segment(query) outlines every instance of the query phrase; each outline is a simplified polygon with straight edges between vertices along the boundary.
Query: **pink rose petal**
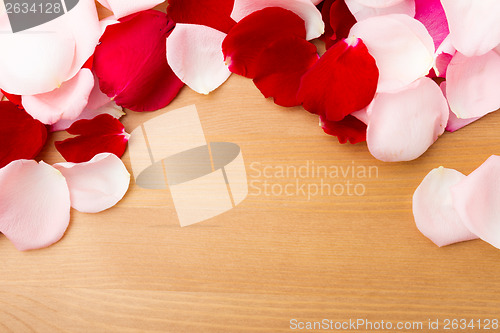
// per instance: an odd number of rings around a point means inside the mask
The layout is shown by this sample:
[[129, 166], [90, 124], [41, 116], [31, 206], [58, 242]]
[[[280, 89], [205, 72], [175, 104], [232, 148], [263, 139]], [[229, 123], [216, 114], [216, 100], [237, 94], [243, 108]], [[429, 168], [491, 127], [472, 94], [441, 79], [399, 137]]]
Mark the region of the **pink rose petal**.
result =
[[370, 53], [375, 59], [380, 72], [380, 76], [378, 88], [377, 92], [385, 92], [400, 89], [420, 78], [428, 74], [433, 65], [435, 48], [433, 40], [422, 23], [406, 15], [398, 14], [392, 14], [383, 16], [373, 17], [356, 23], [351, 30], [350, 36], [361, 38], [366, 45]]
[[225, 82], [231, 73], [225, 63], [221, 46], [226, 34], [212, 28], [202, 25], [186, 24], [178, 23], [171, 34], [167, 39], [167, 60], [171, 68], [178, 78], [196, 92], [203, 94], [207, 94], [216, 89]]
[[459, 52], [467, 56], [476, 56], [485, 54], [500, 44], [500, 25], [498, 21], [500, 16], [500, 1], [496, 0], [441, 0], [443, 6], [448, 20], [452, 43]]
[[[481, 118], [481, 117], [470, 118], [466, 119], [459, 119], [450, 109], [449, 116], [448, 125], [447, 123], [446, 131], [453, 132], [458, 130], [472, 123]], [[443, 81], [440, 86], [441, 90], [446, 98], [446, 85], [447, 87], [446, 81]]]
[[321, 13], [310, 0], [234, 0], [234, 7], [231, 16], [237, 22], [252, 13], [267, 7], [281, 7], [289, 10], [295, 13], [305, 21], [306, 29], [307, 33], [305, 37], [309, 40], [317, 38], [323, 34], [325, 29], [325, 26], [322, 19]]
[[432, 37], [434, 41], [435, 47], [438, 48], [443, 41], [449, 34], [449, 29], [447, 19], [442, 5], [440, 0], [415, 0], [415, 5], [416, 9], [415, 18], [424, 24], [427, 29]]
[[163, 3], [166, 0], [96, 0], [102, 5], [113, 12], [115, 17], [119, 19], [128, 15], [140, 12], [154, 7], [159, 4]]
[[69, 188], [71, 200], [71, 206], [80, 212], [89, 213], [97, 213], [112, 207], [122, 199], [128, 189], [130, 181], [130, 175], [121, 160], [116, 155], [107, 153], [97, 155], [89, 161], [77, 164], [73, 163], [58, 163], [53, 166], [59, 170], [66, 179]]
[[84, 68], [74, 77], [70, 80], [65, 82], [58, 88], [50, 92], [44, 94], [23, 96], [22, 101], [25, 110], [36, 119], [46, 124], [53, 124], [62, 119], [66, 119], [71, 120], [77, 118], [87, 105], [90, 93], [94, 86], [94, 78], [92, 72], [88, 69]]
[[459, 183], [451, 188], [454, 207], [466, 227], [473, 233], [483, 240], [500, 249], [500, 156], [491, 156], [486, 162]]
[[440, 247], [459, 242], [477, 239], [477, 236], [472, 233], [464, 225], [453, 205], [452, 199], [451, 188], [467, 177], [456, 170], [439, 167], [431, 171], [417, 188], [413, 196], [413, 213], [416, 224], [420, 232]]
[[31, 160], [16, 160], [0, 170], [0, 230], [8, 239], [12, 241], [17, 249], [22, 251], [46, 247], [60, 240], [68, 226], [70, 218], [70, 197], [68, 187], [65, 179], [60, 172], [43, 162], [38, 163]]
[[356, 19], [358, 21], [360, 21], [371, 17], [392, 14], [404, 14], [414, 18], [415, 12], [415, 0], [404, 0], [394, 5], [386, 7], [371, 7], [363, 5], [360, 1], [356, 0], [345, 0], [347, 5], [349, 9]]
[[444, 131], [448, 120], [449, 110], [446, 100], [438, 85], [431, 79], [424, 77], [405, 88], [396, 92], [377, 94], [368, 109], [369, 122], [367, 132], [367, 141], [370, 152], [377, 159], [387, 162], [409, 161], [418, 158], [431, 146]]
[[467, 57], [460, 53], [456, 53], [448, 67], [447, 72], [447, 82], [446, 91], [451, 110], [456, 114], [458, 118], [471, 118], [483, 116], [500, 108], [500, 95], [498, 92], [500, 85], [500, 56], [496, 51], [491, 51], [481, 56]]

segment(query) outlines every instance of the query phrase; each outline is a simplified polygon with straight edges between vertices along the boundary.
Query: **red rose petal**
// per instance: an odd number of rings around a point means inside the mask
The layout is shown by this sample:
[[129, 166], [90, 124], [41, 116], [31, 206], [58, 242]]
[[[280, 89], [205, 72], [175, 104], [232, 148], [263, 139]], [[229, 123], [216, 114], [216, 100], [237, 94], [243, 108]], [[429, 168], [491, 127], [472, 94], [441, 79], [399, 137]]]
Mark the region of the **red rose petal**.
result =
[[0, 90], [3, 95], [11, 102], [15, 104], [17, 107], [22, 108], [23, 108], [22, 103], [22, 96], [8, 93], [3, 90]]
[[305, 109], [312, 113], [325, 116], [328, 121], [340, 121], [347, 115], [364, 108], [371, 102], [376, 92], [379, 73], [374, 58], [369, 54], [365, 45], [361, 39], [355, 39], [349, 42], [346, 40], [340, 41], [327, 51], [320, 59], [302, 78], [297, 99], [302, 102]]
[[290, 36], [277, 41], [261, 53], [257, 60], [256, 74], [253, 82], [266, 98], [270, 97], [274, 97], [274, 101], [277, 105], [288, 107], [300, 105], [296, 98], [300, 83], [301, 78], [307, 70], [317, 62], [318, 58], [316, 47], [304, 39], [294, 36]]
[[174, 27], [173, 21], [168, 18], [166, 14], [155, 10], [148, 10], [123, 19], [121, 23], [108, 26], [101, 39], [101, 43], [97, 46], [94, 57], [94, 69], [99, 81], [101, 90], [109, 97], [113, 98], [117, 105], [136, 111], [153, 111], [164, 107], [170, 103], [184, 84], [174, 74], [166, 60], [166, 39]]
[[328, 49], [339, 40], [348, 37], [350, 29], [357, 21], [350, 11], [345, 2], [345, 0], [326, 0], [323, 4], [322, 11], [322, 15], [325, 26], [325, 34], [320, 38], [325, 42], [327, 50]]
[[126, 148], [129, 136], [124, 130], [124, 127], [119, 120], [108, 114], [102, 114], [90, 120], [81, 120], [74, 123], [71, 127], [67, 129], [68, 133], [79, 136], [61, 141], [54, 142], [56, 147], [66, 161], [76, 163], [86, 162], [90, 160], [96, 155], [100, 153], [112, 153], [121, 158]]
[[321, 125], [325, 133], [330, 134], [328, 135], [336, 136], [341, 144], [345, 144], [348, 140], [352, 144], [366, 141], [367, 125], [358, 119], [351, 115], [347, 115], [343, 120], [339, 121], [329, 121], [322, 116], [320, 117]]
[[42, 123], [34, 119], [23, 110], [16, 107], [16, 105], [8, 101], [2, 101], [0, 105], [0, 169], [15, 160], [22, 159], [31, 159], [37, 156], [45, 144], [47, 137], [47, 129]]
[[270, 46], [273, 42], [286, 36], [295, 36], [305, 39], [306, 33], [304, 20], [294, 13], [288, 10], [278, 7], [268, 7], [253, 13], [244, 18], [235, 25], [228, 34], [222, 44], [222, 48], [226, 62], [229, 66], [231, 72], [250, 78], [254, 78], [257, 66], [257, 59], [261, 52]]
[[234, 5], [234, 0], [168, 0], [169, 4], [167, 8], [167, 13], [175, 23], [180, 23], [204, 25], [223, 32], [228, 33], [236, 23], [230, 16]]

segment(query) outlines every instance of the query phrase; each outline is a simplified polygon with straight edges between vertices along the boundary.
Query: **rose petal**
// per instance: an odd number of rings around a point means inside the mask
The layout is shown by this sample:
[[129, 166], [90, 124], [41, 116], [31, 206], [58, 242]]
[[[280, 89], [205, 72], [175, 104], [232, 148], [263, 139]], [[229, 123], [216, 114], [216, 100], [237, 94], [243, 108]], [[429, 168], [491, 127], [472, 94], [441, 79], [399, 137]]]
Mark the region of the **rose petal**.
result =
[[140, 12], [154, 7], [159, 4], [163, 3], [165, 0], [111, 0], [97, 0], [100, 4], [113, 12], [115, 17], [119, 19], [128, 15]]
[[339, 121], [349, 114], [364, 108], [373, 100], [377, 86], [378, 72], [375, 61], [368, 51], [362, 40], [358, 39], [342, 40], [329, 49], [319, 60], [302, 78], [301, 85], [297, 97], [307, 111], [320, 115], [324, 115], [328, 121]]
[[500, 249], [500, 156], [491, 156], [486, 162], [455, 186], [451, 188], [454, 207], [466, 227], [473, 233], [483, 240]]
[[415, 0], [403, 0], [398, 3], [391, 6], [385, 7], [374, 7], [363, 5], [360, 1], [356, 0], [345, 0], [346, 4], [351, 12], [354, 16], [357, 21], [360, 21], [371, 17], [392, 14], [404, 14], [414, 18], [415, 12]]
[[207, 26], [225, 33], [227, 34], [229, 31], [236, 23], [230, 16], [233, 9], [234, 0], [169, 0], [169, 4], [167, 8], [167, 13], [172, 20], [177, 23], [194, 24]]
[[[449, 114], [449, 119], [447, 124], [446, 131], [453, 132], [458, 130], [472, 123], [481, 118], [482, 117], [478, 117], [466, 119], [459, 119], [450, 109]], [[445, 97], [446, 97], [446, 85], [447, 87], [446, 81], [443, 81], [440, 85], [440, 87]]]
[[422, 23], [406, 15], [398, 14], [392, 14], [383, 16], [373, 17], [356, 23], [351, 30], [350, 35], [361, 38], [366, 45], [371, 55], [375, 58], [380, 74], [378, 92], [385, 92], [400, 89], [411, 83], [419, 78], [428, 74], [433, 64], [434, 54], [434, 43], [431, 37]]
[[90, 120], [80, 120], [72, 124], [67, 130], [68, 133], [79, 136], [61, 141], [55, 141], [56, 148], [68, 162], [78, 163], [88, 161], [96, 155], [100, 153], [112, 153], [121, 158], [126, 148], [129, 137], [120, 121], [108, 114], [102, 114]]
[[22, 96], [22, 104], [27, 112], [36, 119], [46, 124], [53, 124], [62, 119], [75, 119], [84, 109], [87, 105], [90, 93], [94, 86], [94, 78], [92, 72], [88, 69], [84, 68], [74, 77], [70, 80], [63, 83], [61, 87], [47, 93], [36, 95]]
[[11, 94], [26, 95], [33, 95], [51, 91], [58, 87], [65, 81], [75, 76], [82, 66], [93, 53], [100, 34], [99, 24], [94, 1], [90, 0], [80, 0], [76, 6], [66, 14], [46, 23], [19, 33], [11, 33], [8, 20], [0, 21], [0, 42], [2, 49], [0, 56], [0, 87]]
[[320, 124], [325, 133], [334, 136], [338, 138], [339, 143], [344, 144], [348, 141], [353, 144], [366, 141], [366, 135], [367, 125], [363, 122], [351, 115], [347, 115], [343, 120], [339, 121], [329, 121], [322, 116], [320, 116]]
[[[2, 90], [0, 90], [0, 95], [2, 95], [8, 100], [13, 103], [19, 108], [23, 109], [22, 102], [22, 96], [18, 95], [10, 94]], [[1, 97], [0, 99], [1, 101]]]
[[101, 43], [96, 49], [94, 60], [94, 69], [99, 81], [101, 90], [111, 98], [119, 105], [135, 111], [153, 111], [164, 107], [169, 104], [183, 86], [182, 82], [175, 75], [168, 64], [166, 58], [166, 39], [175, 25], [164, 13], [152, 9], [126, 18], [121, 23], [108, 26], [101, 39]]
[[53, 166], [59, 170], [66, 179], [69, 188], [72, 207], [81, 212], [88, 213], [97, 213], [112, 207], [122, 199], [128, 189], [130, 181], [130, 175], [127, 170], [122, 161], [114, 154], [105, 153], [97, 155], [88, 162], [76, 164], [74, 163], [58, 163]]
[[449, 109], [445, 98], [437, 84], [431, 79], [424, 77], [402, 90], [390, 93], [378, 93], [368, 108], [369, 122], [367, 132], [367, 141], [369, 150], [374, 157], [382, 161], [389, 162], [407, 161], [415, 159], [423, 154], [437, 139], [443, 133], [447, 123], [449, 114]]
[[255, 77], [256, 65], [256, 61], [260, 53], [277, 40], [286, 36], [295, 36], [305, 39], [305, 33], [304, 21], [299, 16], [288, 10], [276, 7], [270, 7], [254, 12], [238, 22], [223, 41], [222, 46], [223, 53], [226, 61], [229, 65], [229, 70], [234, 73], [251, 78]]
[[452, 43], [459, 52], [469, 57], [474, 56], [482, 55], [488, 52], [500, 44], [500, 25], [497, 20], [500, 16], [500, 2], [496, 0], [441, 0], [443, 6], [448, 20]]
[[221, 46], [226, 34], [206, 26], [189, 24], [177, 24], [172, 33], [167, 39], [167, 60], [174, 73], [187, 85], [196, 92], [203, 94], [207, 94], [214, 90], [224, 83], [231, 74], [224, 61], [224, 56], [222, 52]]
[[257, 60], [257, 68], [254, 83], [266, 98], [273, 97], [276, 104], [282, 106], [288, 107], [300, 105], [297, 99], [297, 94], [302, 76], [316, 63], [319, 57], [315, 46], [303, 39], [295, 36], [283, 38], [272, 44], [261, 53]]
[[497, 110], [500, 106], [500, 95], [497, 90], [500, 85], [500, 55], [493, 50], [481, 56], [467, 57], [460, 53], [456, 53], [448, 67], [447, 72], [447, 84], [446, 91], [451, 110], [456, 114], [458, 118], [469, 118], [480, 117], [486, 114]]
[[323, 20], [325, 24], [325, 32], [320, 38], [325, 42], [327, 50], [337, 41], [348, 37], [350, 29], [356, 22], [356, 20], [346, 5], [345, 0], [326, 0], [324, 3], [321, 11]]
[[15, 160], [22, 159], [30, 159], [36, 157], [43, 147], [47, 138], [47, 131], [45, 126], [41, 123], [33, 118], [23, 110], [19, 109], [12, 103], [8, 101], [1, 101], [0, 106], [0, 168]]
[[405, 0], [355, 0], [358, 2], [362, 5], [367, 7], [380, 8], [384, 8], [391, 7], [397, 5], [403, 1]]
[[472, 233], [464, 225], [453, 205], [451, 191], [450, 189], [461, 181], [467, 177], [456, 170], [439, 167], [431, 171], [417, 188], [413, 196], [413, 213], [416, 224], [420, 232], [440, 247], [459, 242], [477, 239], [477, 236]]
[[8, 239], [12, 241], [17, 249], [22, 251], [46, 247], [60, 240], [68, 226], [70, 218], [70, 199], [68, 187], [65, 179], [60, 172], [43, 162], [38, 163], [31, 160], [16, 160], [0, 170], [0, 230]]
[[366, 108], [357, 111], [350, 114], [362, 122], [367, 125], [369, 121], [367, 110], [367, 108]]
[[[267, 7], [281, 7], [289, 10], [293, 12], [304, 20], [307, 33], [306, 38], [309, 40], [319, 37], [324, 33], [324, 23], [323, 23], [320, 11], [312, 4], [310, 0], [235, 0], [233, 10], [231, 16], [234, 20], [238, 22], [252, 13]], [[276, 22], [281, 22], [277, 17]]]
[[415, 6], [416, 10], [415, 17], [418, 21], [422, 22], [429, 32], [432, 37], [434, 41], [435, 48], [437, 49], [444, 40], [449, 34], [449, 30], [447, 18], [440, 0], [415, 0]]

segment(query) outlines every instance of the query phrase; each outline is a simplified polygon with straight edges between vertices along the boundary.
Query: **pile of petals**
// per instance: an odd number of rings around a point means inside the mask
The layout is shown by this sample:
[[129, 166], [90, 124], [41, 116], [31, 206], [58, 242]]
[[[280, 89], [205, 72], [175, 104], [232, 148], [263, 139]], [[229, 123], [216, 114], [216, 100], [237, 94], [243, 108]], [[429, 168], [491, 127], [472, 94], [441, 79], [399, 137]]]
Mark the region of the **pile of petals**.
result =
[[432, 170], [424, 179], [415, 192], [413, 198], [413, 211], [416, 224], [419, 230], [438, 246], [444, 246], [455, 243], [479, 238], [489, 243], [495, 247], [500, 249], [500, 224], [498, 223], [500, 214], [500, 156], [491, 156], [484, 164], [467, 176], [455, 170], [442, 167]]

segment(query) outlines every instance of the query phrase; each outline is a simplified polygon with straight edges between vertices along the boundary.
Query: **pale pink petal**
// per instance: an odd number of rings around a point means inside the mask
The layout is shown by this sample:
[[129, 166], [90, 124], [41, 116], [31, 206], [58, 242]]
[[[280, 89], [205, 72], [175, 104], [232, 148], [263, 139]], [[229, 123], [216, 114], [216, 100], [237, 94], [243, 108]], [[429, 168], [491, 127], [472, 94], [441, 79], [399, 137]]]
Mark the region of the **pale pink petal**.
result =
[[167, 60], [170, 66], [179, 79], [195, 91], [202, 94], [207, 94], [216, 89], [225, 82], [231, 73], [225, 63], [221, 45], [227, 34], [203, 25], [183, 24], [177, 24], [172, 33], [167, 39]]
[[98, 109], [112, 101], [110, 97], [109, 97], [101, 91], [99, 84], [99, 80], [95, 74], [96, 73], [93, 73], [94, 79], [94, 85], [92, 90], [89, 96], [88, 103], [86, 108], [88, 108], [92, 110], [94, 110]]
[[16, 160], [0, 170], [0, 231], [13, 242], [16, 248], [22, 251], [46, 247], [58, 241], [63, 235], [68, 226], [70, 218], [70, 197], [68, 187], [65, 179], [60, 172], [43, 162], [38, 163], [32, 160]]
[[500, 12], [500, 1], [496, 0], [440, 0], [443, 6], [448, 20], [452, 42], [456, 49], [461, 53], [467, 56], [483, 55], [497, 46], [500, 42], [500, 26], [499, 22]]
[[63, 119], [54, 124], [50, 126], [50, 132], [66, 130], [75, 122], [79, 120], [86, 119], [92, 119], [99, 115], [104, 114], [108, 114], [118, 119], [122, 117], [125, 113], [122, 107], [118, 106], [115, 102], [109, 101], [108, 103], [96, 109], [93, 109], [87, 106], [80, 115], [76, 118], [72, 120], [67, 120]]
[[94, 0], [80, 0], [76, 6], [67, 13], [51, 21], [28, 30], [16, 33], [11, 32], [8, 20], [0, 20], [0, 45], [2, 45], [2, 52], [0, 52], [0, 88], [12, 94], [25, 95], [31, 95], [49, 92], [57, 88], [64, 82], [76, 75], [83, 65], [94, 52], [101, 33]]
[[456, 53], [448, 67], [447, 72], [447, 84], [446, 91], [451, 110], [456, 114], [458, 118], [471, 118], [483, 116], [500, 108], [500, 96], [499, 92], [500, 82], [500, 55], [493, 50], [481, 56], [467, 57], [460, 53]]
[[500, 248], [500, 156], [491, 156], [487, 161], [458, 184], [451, 188], [454, 207], [466, 227], [480, 238], [498, 248]]
[[355, 0], [358, 2], [362, 5], [367, 7], [380, 8], [384, 8], [394, 6], [404, 1], [405, 0]]
[[367, 125], [368, 125], [369, 121], [368, 113], [367, 112], [367, 108], [364, 108], [364, 109], [357, 111], [356, 111], [350, 114], [353, 116]]
[[475, 239], [478, 238], [465, 227], [453, 205], [451, 192], [450, 188], [467, 177], [456, 170], [439, 167], [431, 171], [417, 188], [413, 196], [413, 213], [416, 224], [420, 232], [440, 247], [459, 242]]
[[357, 21], [360, 21], [371, 17], [392, 14], [404, 14], [414, 18], [415, 12], [415, 0], [404, 0], [394, 5], [386, 7], [371, 7], [363, 5], [360, 1], [356, 0], [345, 0], [346, 4], [353, 15]]
[[65, 177], [69, 188], [71, 199], [71, 206], [80, 212], [89, 213], [96, 213], [107, 209], [113, 206], [122, 199], [128, 189], [130, 181], [130, 175], [123, 163], [116, 155], [108, 153], [103, 153], [97, 155], [89, 161], [84, 163], [59, 163], [54, 165]]
[[367, 132], [367, 141], [370, 152], [377, 159], [388, 162], [409, 161], [417, 158], [423, 154], [437, 139], [444, 131], [448, 120], [449, 112], [448, 104], [438, 85], [431, 79], [425, 77], [418, 80], [409, 86], [397, 92], [385, 93], [380, 93], [375, 96], [374, 100], [368, 107], [369, 122]]
[[[459, 119], [450, 109], [449, 116], [448, 125], [447, 123], [446, 131], [453, 132], [458, 130], [472, 123], [481, 118], [481, 117], [470, 118], [466, 119]], [[446, 98], [446, 85], [447, 87], [446, 81], [443, 81], [440, 86], [441, 90]]]
[[433, 65], [435, 48], [433, 40], [422, 23], [406, 15], [400, 14], [389, 15], [373, 17], [356, 23], [351, 30], [350, 36], [361, 38], [366, 45], [370, 53], [375, 59], [380, 72], [378, 92], [385, 92], [400, 89], [420, 78], [428, 74]]
[[159, 4], [163, 3], [166, 0], [98, 0], [99, 3], [105, 7], [113, 12], [115, 17], [119, 19], [128, 15], [132, 14], [152, 8]]
[[22, 97], [22, 103], [26, 111], [34, 118], [46, 124], [53, 124], [62, 119], [67, 119], [72, 120], [78, 117], [87, 105], [90, 93], [94, 86], [94, 78], [92, 72], [88, 69], [84, 68], [74, 77], [70, 80], [63, 83], [61, 87], [47, 93]]
[[319, 37], [324, 33], [325, 27], [321, 13], [310, 0], [235, 0], [233, 10], [230, 16], [237, 22], [251, 13], [267, 7], [281, 7], [293, 12], [302, 18], [305, 22], [307, 34], [306, 37], [309, 40]]

